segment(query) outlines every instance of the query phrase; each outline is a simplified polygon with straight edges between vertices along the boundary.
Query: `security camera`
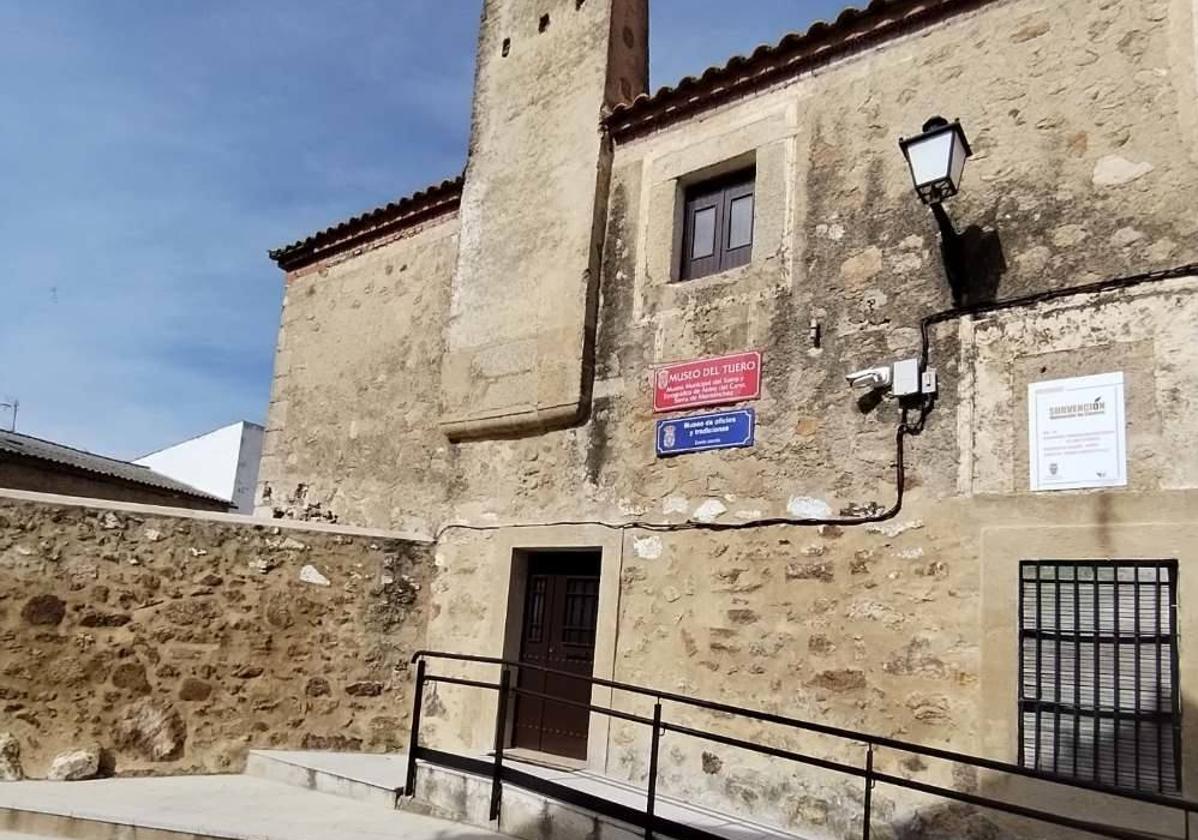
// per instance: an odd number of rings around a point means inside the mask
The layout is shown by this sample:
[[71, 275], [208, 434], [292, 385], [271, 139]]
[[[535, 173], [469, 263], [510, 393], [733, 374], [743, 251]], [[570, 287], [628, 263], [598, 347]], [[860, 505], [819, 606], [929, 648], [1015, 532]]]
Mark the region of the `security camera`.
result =
[[890, 387], [892, 380], [892, 371], [890, 366], [884, 366], [860, 370], [848, 374], [846, 378], [851, 387], [872, 390]]

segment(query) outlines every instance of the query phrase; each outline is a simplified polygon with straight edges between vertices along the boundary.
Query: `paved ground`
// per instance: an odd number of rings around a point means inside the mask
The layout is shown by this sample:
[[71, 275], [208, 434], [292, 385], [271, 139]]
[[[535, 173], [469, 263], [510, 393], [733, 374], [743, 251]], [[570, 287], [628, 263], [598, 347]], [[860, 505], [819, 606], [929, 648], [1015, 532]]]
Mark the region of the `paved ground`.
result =
[[[0, 785], [0, 809], [35, 811], [235, 840], [440, 840], [488, 840], [502, 836], [487, 831], [289, 786], [278, 782], [244, 776], [199, 776], [149, 779], [117, 779], [67, 783], [47, 782], [16, 782]], [[0, 840], [25, 840], [24, 836], [0, 834]]]
[[[4, 823], [5, 818], [30, 812], [89, 820], [103, 824], [163, 830], [203, 838], [234, 840], [486, 840], [503, 836], [483, 829], [394, 810], [394, 791], [403, 787], [407, 759], [402, 755], [389, 755], [269, 751], [253, 753], [248, 775], [110, 779], [84, 782], [24, 782], [0, 784], [0, 824], [28, 830], [65, 830], [63, 823], [17, 819]], [[659, 815], [731, 840], [798, 840], [773, 827], [663, 797], [658, 800]], [[645, 806], [645, 792], [636, 786], [583, 770], [569, 770], [510, 760], [508, 765], [549, 781], [640, 810]], [[72, 836], [79, 840], [115, 836], [95, 825], [91, 831], [75, 824]], [[338, 779], [365, 786], [381, 795], [367, 799], [346, 797], [361, 795], [361, 789], [343, 788]], [[0, 832], [0, 840], [37, 840], [27, 834]]]

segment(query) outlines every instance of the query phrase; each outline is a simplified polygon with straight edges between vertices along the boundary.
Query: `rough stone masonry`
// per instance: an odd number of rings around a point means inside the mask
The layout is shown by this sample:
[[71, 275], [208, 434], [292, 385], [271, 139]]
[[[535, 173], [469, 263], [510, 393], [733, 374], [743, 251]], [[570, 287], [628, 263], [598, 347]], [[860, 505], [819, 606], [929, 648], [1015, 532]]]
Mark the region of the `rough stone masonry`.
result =
[[413, 541], [326, 530], [286, 529], [227, 516], [208, 518], [0, 498], [0, 777], [83, 778], [96, 774], [225, 772], [239, 770], [248, 749], [258, 747], [383, 751], [404, 744], [410, 705], [406, 675], [408, 659], [423, 637], [432, 564], [429, 546]]

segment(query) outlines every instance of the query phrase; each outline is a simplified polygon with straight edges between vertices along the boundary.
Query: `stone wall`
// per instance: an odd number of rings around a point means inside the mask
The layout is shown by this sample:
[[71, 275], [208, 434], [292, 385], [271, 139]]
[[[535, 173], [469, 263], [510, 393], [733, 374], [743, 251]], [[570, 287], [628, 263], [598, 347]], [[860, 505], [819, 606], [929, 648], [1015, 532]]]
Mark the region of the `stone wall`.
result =
[[26, 775], [43, 777], [55, 755], [74, 748], [99, 748], [105, 771], [121, 774], [237, 771], [250, 747], [384, 751], [404, 746], [409, 714], [408, 657], [423, 642], [429, 582], [433, 573], [430, 547], [410, 540], [332, 530], [284, 529], [238, 517], [185, 517], [146, 507], [136, 511], [0, 498], [0, 728], [17, 738]]
[[259, 474], [258, 515], [343, 522], [422, 531], [430, 529], [446, 498], [449, 445], [439, 428], [439, 395], [444, 322], [458, 241], [458, 220], [452, 213], [350, 256], [291, 274], [284, 297], [272, 389]]
[[[610, 603], [600, 596], [596, 676], [964, 752], [978, 752], [982, 639], [978, 521], [969, 502], [926, 504], [917, 499], [897, 521], [859, 528], [766, 529], [739, 533], [656, 533], [632, 530], [605, 540], [591, 528], [552, 527], [480, 537], [452, 531], [438, 548], [444, 567], [433, 597], [442, 606], [429, 625], [429, 647], [496, 654], [519, 645], [509, 606], [523, 597], [510, 579], [511, 546], [602, 545], [604, 579], [617, 578], [617, 589]], [[658, 790], [671, 796], [794, 829], [805, 836], [861, 837], [859, 781], [671, 733], [663, 740]], [[855, 765], [863, 761], [861, 746], [666, 703], [666, 720]], [[493, 732], [494, 698], [482, 692], [444, 688], [429, 707], [423, 729], [430, 742], [444, 748], [479, 749]], [[647, 727], [593, 717], [589, 765], [594, 769], [643, 787], [647, 780], [649, 744]], [[878, 754], [878, 769], [927, 783], [975, 784], [967, 775], [957, 780], [952, 767], [896, 752]], [[911, 819], [915, 809], [910, 797], [880, 790], [878, 825]], [[594, 700], [645, 717], [652, 715], [652, 700], [616, 691]], [[469, 666], [463, 675], [493, 680], [491, 668]]]
[[[772, 528], [733, 533], [618, 531], [593, 526], [550, 526], [477, 535], [451, 529], [438, 547], [442, 572], [434, 587], [435, 612], [427, 631], [430, 648], [512, 656], [519, 645], [519, 626], [511, 611], [524, 597], [512, 570], [518, 553], [570, 546], [600, 547], [603, 561], [595, 671], [597, 676], [1007, 762], [1018, 762], [1018, 566], [1026, 559], [1176, 558], [1181, 570], [1181, 633], [1198, 632], [1198, 612], [1188, 606], [1198, 594], [1198, 490], [1139, 489], [1127, 492], [930, 499], [914, 488], [900, 518], [865, 527]], [[721, 811], [791, 828], [803, 837], [860, 838], [862, 787], [858, 779], [672, 733], [663, 739], [658, 790]], [[1076, 795], [1021, 788], [1008, 779], [897, 750], [880, 750], [875, 758], [880, 772], [1112, 823], [1142, 816]], [[942, 838], [1004, 837], [997, 815], [965, 812], [885, 785], [874, 792], [878, 836]], [[865, 757], [862, 745], [666, 703], [665, 720], [860, 767]], [[472, 751], [485, 749], [493, 734], [495, 707], [491, 693], [438, 686], [421, 728], [431, 746]], [[648, 777], [648, 728], [594, 716], [591, 722], [588, 767], [644, 788]], [[1180, 684], [1183, 701], [1184, 790], [1198, 787], [1197, 724], [1189, 714], [1198, 679], [1182, 668]], [[651, 699], [598, 690], [593, 701], [646, 717], [652, 714]], [[495, 668], [436, 664], [434, 669], [494, 681]], [[1061, 835], [1046, 831], [1011, 835], [1030, 839]], [[604, 588], [614, 577], [617, 592], [605, 599]]]
[[584, 413], [589, 384], [588, 371], [611, 153], [609, 142], [597, 128], [604, 108], [644, 92], [648, 79], [648, 0], [593, 0], [587, 3], [535, 0], [489, 0], [485, 3], [478, 47], [471, 138], [461, 208], [463, 244], [459, 250], [445, 332], [445, 352], [441, 381], [443, 424], [452, 437], [534, 430], [574, 422]]

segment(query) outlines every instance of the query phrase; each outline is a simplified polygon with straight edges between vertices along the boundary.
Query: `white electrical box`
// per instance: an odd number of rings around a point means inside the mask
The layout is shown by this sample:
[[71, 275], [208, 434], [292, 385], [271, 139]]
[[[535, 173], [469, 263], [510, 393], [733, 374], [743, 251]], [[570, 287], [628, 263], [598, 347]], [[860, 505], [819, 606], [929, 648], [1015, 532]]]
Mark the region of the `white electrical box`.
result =
[[892, 379], [892, 394], [897, 397], [916, 395], [921, 393], [921, 379], [920, 364], [918, 359], [913, 358], [896, 362], [893, 366]]
[[938, 383], [937, 372], [935, 368], [929, 368], [922, 373], [922, 392], [926, 395], [936, 395], [938, 391]]

